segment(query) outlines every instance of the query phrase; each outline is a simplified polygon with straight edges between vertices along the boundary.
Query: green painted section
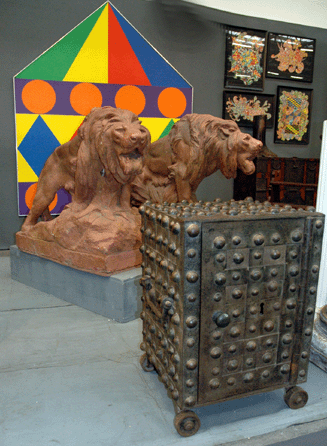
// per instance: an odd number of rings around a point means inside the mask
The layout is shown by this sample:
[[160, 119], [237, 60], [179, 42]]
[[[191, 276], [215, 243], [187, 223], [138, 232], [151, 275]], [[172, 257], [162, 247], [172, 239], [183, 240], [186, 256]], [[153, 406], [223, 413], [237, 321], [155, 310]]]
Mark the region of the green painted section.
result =
[[174, 122], [172, 118], [171, 120], [160, 136], [159, 139], [167, 135], [170, 131], [174, 124]]
[[59, 41], [52, 47], [48, 49], [45, 53], [40, 56], [20, 73], [15, 77], [25, 79], [34, 79], [47, 80], [62, 81], [93, 28], [106, 5], [105, 4], [91, 15]]

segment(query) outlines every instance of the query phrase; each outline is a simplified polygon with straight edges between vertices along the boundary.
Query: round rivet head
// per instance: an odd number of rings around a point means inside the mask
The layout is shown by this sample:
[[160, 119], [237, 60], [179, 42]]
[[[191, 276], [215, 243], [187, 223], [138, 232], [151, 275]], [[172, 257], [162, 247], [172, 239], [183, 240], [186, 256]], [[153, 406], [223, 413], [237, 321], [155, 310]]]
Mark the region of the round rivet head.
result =
[[190, 379], [189, 378], [186, 382], [186, 386], [190, 388], [193, 387], [194, 387], [195, 384], [194, 380]]
[[180, 282], [180, 275], [178, 271], [174, 271], [172, 274], [172, 280], [176, 283]]
[[217, 273], [219, 274], [216, 274], [214, 279], [216, 284], [219, 285], [224, 285], [226, 282], [226, 275], [222, 273]]
[[234, 371], [238, 368], [239, 364], [239, 363], [236, 359], [234, 360], [229, 361], [227, 365], [227, 369], [230, 371]]
[[198, 273], [195, 271], [189, 271], [188, 273], [187, 271], [186, 278], [189, 283], [193, 283], [197, 282], [198, 278]]
[[286, 374], [290, 372], [290, 366], [289, 364], [285, 364], [281, 366], [280, 370], [282, 374]]
[[303, 351], [301, 354], [301, 356], [303, 359], [307, 359], [308, 357], [309, 356], [307, 351]]
[[254, 296], [258, 296], [259, 294], [259, 289], [255, 287], [251, 288], [251, 295]]
[[281, 239], [280, 235], [278, 233], [274, 233], [271, 237], [272, 242], [274, 243], [278, 243]]
[[161, 221], [162, 226], [164, 227], [168, 227], [169, 225], [169, 218], [168, 216], [164, 216]]
[[313, 265], [312, 270], [311, 269], [312, 273], [316, 274], [317, 272], [318, 274], [319, 269], [318, 265]]
[[238, 288], [234, 288], [232, 292], [232, 297], [235, 299], [239, 299], [241, 298], [243, 294], [242, 290]]
[[175, 223], [172, 228], [172, 232], [176, 235], [178, 235], [180, 232], [180, 225], [179, 223]]
[[241, 237], [239, 236], [234, 236], [232, 239], [232, 243], [235, 245], [239, 245], [241, 242]]
[[290, 344], [291, 344], [292, 340], [293, 339], [291, 334], [285, 334], [282, 338], [282, 342], [287, 345]]
[[264, 243], [265, 239], [263, 235], [261, 234], [256, 234], [255, 236], [254, 234], [253, 240], [254, 244], [258, 246], [262, 245]]
[[220, 249], [224, 247], [226, 242], [224, 237], [223, 236], [219, 236], [215, 238], [213, 242], [214, 246], [218, 249]]
[[244, 260], [244, 255], [241, 253], [236, 253], [233, 255], [233, 259], [234, 263], [239, 264], [241, 264]]
[[213, 389], [215, 389], [219, 388], [220, 384], [219, 380], [217, 378], [213, 378], [215, 379], [211, 379], [209, 382], [209, 386]]
[[317, 229], [320, 229], [323, 225], [323, 224], [322, 220], [317, 220], [315, 225]]
[[283, 360], [284, 358], [284, 360], [289, 358], [289, 354], [288, 350], [286, 350], [284, 351], [283, 352], [281, 356]]
[[239, 309], [234, 309], [236, 310], [233, 310], [232, 314], [234, 318], [235, 318], [239, 317], [241, 313]]
[[227, 383], [230, 387], [231, 386], [235, 385], [236, 381], [237, 380], [233, 377], [229, 377], [231, 378], [228, 378]]
[[315, 295], [317, 290], [316, 287], [310, 287], [309, 292], [311, 295]]
[[258, 307], [254, 305], [252, 305], [249, 309], [250, 314], [254, 315], [258, 313]]
[[234, 272], [232, 276], [232, 279], [236, 281], [240, 279], [241, 278], [241, 274], [238, 272]]
[[194, 370], [197, 366], [197, 362], [196, 359], [192, 359], [194, 358], [190, 359], [186, 362], [186, 368], [190, 370]]
[[215, 256], [217, 262], [221, 263], [225, 261], [226, 259], [226, 258], [225, 254], [221, 253], [219, 254], [217, 254], [216, 257]]
[[261, 378], [267, 379], [270, 375], [270, 374], [269, 370], [264, 370], [261, 375], [263, 377]]
[[232, 338], [236, 338], [240, 336], [241, 334], [241, 330], [237, 327], [232, 327], [229, 333]]
[[253, 323], [251, 326], [250, 324], [249, 331], [251, 333], [255, 333], [257, 329], [257, 328]]
[[187, 256], [190, 258], [194, 258], [196, 255], [196, 250], [194, 249], [189, 249], [187, 252]]
[[172, 399], [177, 400], [179, 398], [179, 394], [177, 390], [175, 390], [177, 389], [173, 390], [172, 395]]
[[211, 372], [213, 376], [214, 375], [215, 376], [219, 374], [220, 373], [220, 369], [218, 367], [214, 367]]
[[198, 322], [197, 318], [194, 316], [189, 316], [186, 320], [186, 324], [188, 328], [193, 328], [197, 326]]
[[191, 337], [187, 338], [187, 339], [186, 343], [189, 348], [191, 348], [195, 345], [195, 341], [194, 338]]
[[230, 322], [230, 318], [228, 314], [221, 311], [217, 311], [213, 314], [212, 318], [218, 327], [222, 328], [227, 327]]
[[293, 324], [292, 320], [289, 319], [285, 321], [285, 326], [286, 328], [290, 328], [294, 325]]
[[196, 301], [196, 295], [192, 293], [193, 294], [189, 294], [187, 297], [188, 301], [192, 303]]
[[305, 378], [306, 372], [305, 370], [301, 370], [299, 373], [299, 376], [303, 378], [304, 376]]
[[274, 280], [273, 280], [268, 283], [268, 290], [271, 292], [275, 292], [278, 288], [278, 282]]
[[311, 328], [306, 328], [304, 332], [305, 335], [307, 336], [311, 336], [312, 332]]
[[222, 297], [223, 297], [222, 293], [218, 293], [220, 292], [216, 293], [215, 293], [213, 297], [213, 300], [217, 302], [221, 301]]
[[185, 404], [189, 407], [194, 406], [194, 405], [196, 401], [195, 397], [191, 396], [189, 398], [188, 396], [185, 400]]
[[255, 251], [254, 254], [254, 258], [257, 260], [261, 259], [262, 255], [263, 254], [259, 251]]
[[314, 312], [314, 308], [312, 307], [308, 307], [307, 309], [307, 313], [308, 315], [312, 315]]
[[246, 349], [251, 352], [256, 350], [257, 346], [256, 342], [254, 341], [249, 341], [246, 345]]
[[220, 357], [221, 357], [222, 353], [222, 352], [221, 348], [217, 347], [213, 347], [210, 351], [210, 356], [215, 359], [216, 359]]
[[236, 345], [233, 344], [229, 346], [228, 351], [229, 353], [233, 354], [235, 353], [237, 349]]
[[259, 270], [252, 270], [250, 274], [250, 275], [252, 279], [253, 280], [257, 281], [257, 280], [261, 279], [262, 275], [261, 271]]
[[171, 320], [173, 324], [178, 325], [180, 324], [180, 318], [178, 314], [179, 313], [175, 313], [172, 317]]
[[246, 366], [251, 367], [254, 365], [254, 361], [253, 358], [248, 358], [246, 361]]
[[298, 275], [299, 273], [299, 267], [297, 265], [293, 265], [289, 268], [289, 272], [290, 276], [294, 277]]
[[219, 340], [221, 338], [222, 334], [220, 331], [214, 331], [212, 334], [213, 339], [215, 340]]
[[277, 303], [274, 303], [273, 308], [275, 311], [279, 311], [281, 308], [281, 304], [279, 302], [275, 302]]
[[292, 232], [291, 237], [294, 242], [298, 242], [302, 239], [302, 235], [303, 236], [301, 231], [297, 230], [296, 230]]
[[265, 322], [264, 326], [264, 330], [268, 332], [271, 332], [274, 328], [274, 323], [272, 321], [268, 321], [266, 322]]
[[288, 299], [286, 302], [287, 308], [291, 310], [293, 310], [296, 306], [296, 300], [294, 299]]
[[276, 260], [280, 258], [281, 254], [281, 252], [280, 251], [276, 249], [277, 250], [272, 250], [271, 253], [271, 258], [274, 260]]
[[273, 357], [271, 353], [268, 352], [264, 354], [262, 358], [262, 359], [264, 363], [267, 363], [271, 362], [271, 361]]
[[252, 373], [246, 373], [243, 378], [243, 382], [245, 383], [249, 383], [253, 382], [254, 378], [254, 374]]

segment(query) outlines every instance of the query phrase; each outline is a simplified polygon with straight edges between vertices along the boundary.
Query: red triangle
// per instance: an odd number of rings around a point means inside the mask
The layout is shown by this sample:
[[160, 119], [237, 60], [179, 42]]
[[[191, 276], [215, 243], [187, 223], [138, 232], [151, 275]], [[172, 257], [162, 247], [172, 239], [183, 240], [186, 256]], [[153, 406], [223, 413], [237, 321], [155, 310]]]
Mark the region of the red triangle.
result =
[[109, 23], [108, 38], [109, 42], [108, 55], [108, 83], [117, 84], [142, 85], [150, 86], [151, 84], [124, 33], [109, 4], [108, 17]]

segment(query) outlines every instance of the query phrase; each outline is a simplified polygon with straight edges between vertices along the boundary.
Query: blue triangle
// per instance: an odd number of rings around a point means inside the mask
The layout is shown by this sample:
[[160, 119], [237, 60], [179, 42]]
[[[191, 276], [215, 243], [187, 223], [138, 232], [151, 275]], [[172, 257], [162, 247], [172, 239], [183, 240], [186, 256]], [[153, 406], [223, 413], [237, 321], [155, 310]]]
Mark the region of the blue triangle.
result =
[[184, 88], [192, 88], [175, 69], [150, 45], [126, 20], [113, 6], [112, 9], [134, 52], [138, 59], [152, 86]]
[[60, 146], [60, 142], [55, 137], [42, 118], [39, 115], [38, 117], [21, 143], [18, 148], [20, 152], [38, 177], [39, 176], [44, 165], [49, 156], [50, 156], [56, 147]]

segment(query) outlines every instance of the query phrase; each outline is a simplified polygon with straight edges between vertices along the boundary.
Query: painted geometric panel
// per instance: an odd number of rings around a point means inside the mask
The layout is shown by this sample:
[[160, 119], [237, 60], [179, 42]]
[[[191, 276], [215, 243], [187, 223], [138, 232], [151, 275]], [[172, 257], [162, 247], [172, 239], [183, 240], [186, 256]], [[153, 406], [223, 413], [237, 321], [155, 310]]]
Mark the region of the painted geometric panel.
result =
[[[151, 134], [152, 142], [167, 134], [173, 125], [181, 116], [192, 112], [193, 88], [146, 40], [118, 11], [109, 1], [98, 9], [29, 65], [14, 77], [16, 124], [16, 135], [19, 215], [26, 215], [31, 207], [39, 175], [46, 160], [56, 147], [73, 138], [84, 119], [93, 107], [110, 106], [131, 110], [138, 115]], [[50, 207], [53, 214], [59, 213], [70, 200], [70, 196], [65, 190], [60, 190]]]

